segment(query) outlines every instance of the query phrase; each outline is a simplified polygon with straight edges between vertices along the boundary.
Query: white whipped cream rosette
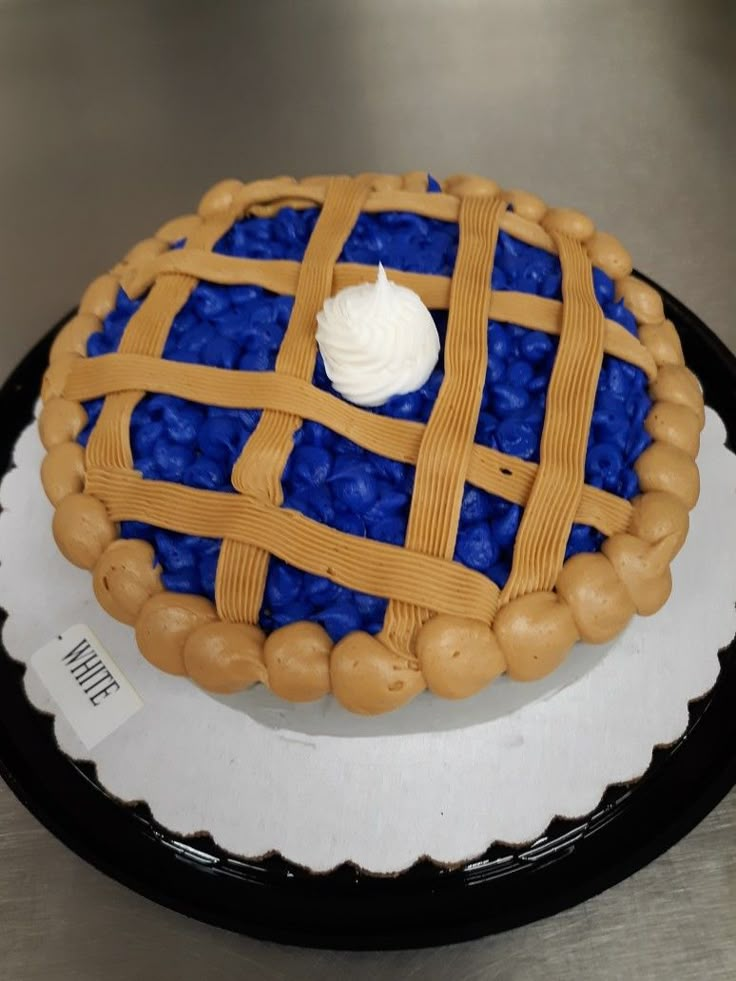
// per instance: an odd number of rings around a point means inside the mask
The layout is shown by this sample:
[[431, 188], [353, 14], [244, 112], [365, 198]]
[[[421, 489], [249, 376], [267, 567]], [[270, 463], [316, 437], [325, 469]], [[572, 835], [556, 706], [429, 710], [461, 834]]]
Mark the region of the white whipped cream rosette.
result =
[[369, 407], [381, 405], [393, 396], [416, 391], [427, 381], [437, 362], [440, 346], [439, 335], [430, 312], [416, 293], [389, 280], [383, 267], [379, 264], [376, 283], [344, 288], [335, 296], [327, 300], [317, 319], [318, 327], [316, 336], [327, 374], [337, 392], [354, 404]]

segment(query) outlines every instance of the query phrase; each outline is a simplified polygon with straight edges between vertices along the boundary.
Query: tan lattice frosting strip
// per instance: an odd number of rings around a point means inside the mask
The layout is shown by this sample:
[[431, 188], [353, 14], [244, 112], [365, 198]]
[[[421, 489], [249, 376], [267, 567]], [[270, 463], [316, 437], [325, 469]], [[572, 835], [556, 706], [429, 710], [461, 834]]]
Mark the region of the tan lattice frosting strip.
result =
[[[195, 276], [199, 279], [223, 285], [254, 284], [283, 295], [293, 295], [297, 288], [300, 264], [289, 260], [258, 260], [237, 258], [186, 248], [167, 253], [127, 268], [122, 279], [129, 297], [137, 297], [159, 277], [179, 273]], [[512, 291], [489, 292], [489, 319], [511, 323], [552, 334], [559, 334], [562, 320], [562, 302], [530, 294]], [[641, 368], [652, 381], [658, 370], [652, 356], [636, 337], [615, 321], [605, 320], [605, 352]], [[413, 273], [389, 268], [385, 270], [390, 280], [416, 292], [430, 309], [448, 309], [450, 294], [450, 278], [431, 274]], [[334, 268], [331, 296], [347, 287], [374, 281], [375, 267], [361, 264], [341, 263]]]
[[[451, 290], [448, 322], [444, 353], [444, 378], [423, 437], [418, 456], [406, 535], [406, 549], [451, 559], [454, 553], [462, 498], [484, 388], [488, 358], [488, 292], [501, 216], [508, 205], [496, 197], [469, 197], [462, 201], [459, 212], [459, 243]], [[396, 652], [412, 651], [415, 632], [429, 615], [428, 605], [416, 606], [391, 598], [380, 636]]]
[[[155, 283], [146, 299], [130, 320], [123, 334], [119, 347], [120, 354], [139, 354], [160, 358], [174, 318], [186, 301], [197, 284], [197, 278], [188, 275], [180, 274], [175, 276], [165, 277]], [[105, 402], [87, 446], [87, 459], [89, 467], [131, 469], [133, 462], [130, 440], [130, 421], [133, 411], [145, 392], [140, 390], [111, 395]], [[193, 247], [210, 250], [235, 221], [234, 210], [221, 215], [217, 213], [193, 231], [190, 240]]]
[[[369, 214], [393, 211], [405, 211], [425, 217], [451, 222], [457, 222], [462, 198], [448, 193], [427, 193], [423, 190], [412, 190], [400, 188], [376, 189], [368, 196], [362, 210]], [[298, 210], [320, 205], [324, 202], [326, 194], [326, 183], [324, 179], [308, 186], [290, 187], [286, 185], [282, 187], [283, 195], [269, 203], [252, 208], [253, 213], [262, 216], [271, 216], [283, 207], [288, 206]], [[507, 212], [502, 219], [501, 227], [510, 234], [524, 242], [550, 252], [556, 251], [552, 238], [540, 225], [512, 212]], [[472, 196], [473, 188], [469, 188], [470, 194], [464, 196]]]
[[[420, 423], [380, 416], [335, 398], [301, 379], [272, 372], [246, 372], [168, 361], [137, 355], [101, 355], [92, 360], [78, 359], [63, 365], [53, 390], [56, 394], [79, 402], [141, 387], [152, 393], [168, 394], [199, 403], [237, 409], [264, 409], [291, 414], [296, 409], [300, 418], [319, 423], [370, 451], [404, 463], [416, 464], [425, 426]], [[471, 448], [467, 474], [468, 482], [517, 504], [525, 504], [536, 476], [537, 465], [475, 443]], [[608, 492], [585, 485], [575, 521], [591, 525], [606, 535], [627, 528], [632, 508], [628, 501]]]
[[381, 542], [340, 533], [301, 514], [249, 495], [234, 495], [196, 489], [176, 484], [144, 479], [135, 473], [90, 471], [88, 475], [89, 492], [105, 501], [112, 520], [133, 520], [146, 521], [162, 528], [207, 537], [241, 542], [267, 551], [316, 575], [328, 575], [340, 584], [372, 594], [397, 596], [412, 604], [423, 602], [434, 609], [463, 616], [474, 616], [478, 611], [490, 618], [498, 595], [498, 588], [487, 578], [452, 561]]
[[[315, 335], [317, 314], [330, 294], [334, 266], [357, 219], [370, 188], [368, 181], [337, 178], [329, 183], [324, 203], [301, 264], [294, 305], [283, 341], [276, 360], [276, 373], [310, 382], [314, 372], [317, 350]], [[233, 469], [232, 482], [235, 489], [279, 505], [283, 499], [281, 475], [293, 445], [293, 436], [303, 420], [296, 414], [265, 409]], [[236, 622], [257, 623], [263, 599], [268, 563], [268, 550], [225, 539], [221, 549], [216, 578], [216, 606], [222, 618]]]
[[[428, 554], [351, 537], [251, 494], [224, 495], [142, 479], [130, 469], [129, 416], [144, 390], [319, 422], [365, 447], [426, 470], [421, 458], [429, 427], [368, 413], [312, 388], [307, 374], [276, 372], [256, 375], [161, 361], [160, 356], [170, 325], [198, 280], [257, 283], [280, 293], [300, 293], [300, 271], [297, 263], [255, 263], [211, 255], [212, 245], [245, 214], [271, 214], [287, 204], [300, 209], [324, 203], [333, 185], [328, 178], [222, 182], [204, 196], [198, 215], [172, 220], [87, 289], [76, 315], [53, 343], [38, 426], [47, 454], [42, 467], [43, 486], [56, 509], [53, 526], [59, 548], [71, 562], [92, 570], [97, 599], [111, 615], [134, 626], [141, 653], [164, 670], [187, 675], [211, 691], [236, 691], [259, 680], [288, 700], [315, 699], [330, 690], [353, 712], [376, 713], [400, 707], [426, 685], [443, 697], [470, 696], [503, 671], [518, 679], [535, 679], [555, 668], [575, 641], [602, 642], [613, 638], [635, 611], [647, 616], [661, 607], [670, 591], [669, 563], [686, 537], [688, 516], [698, 496], [697, 450], [704, 417], [700, 385], [684, 365], [681, 347], [657, 292], [633, 277], [627, 251], [580, 212], [548, 208], [539, 198], [521, 191], [502, 192], [491, 180], [461, 176], [445, 181], [442, 194], [425, 194], [426, 175], [406, 175], [364, 175], [360, 182], [371, 187], [361, 211], [405, 210], [454, 222], [462, 212], [488, 215], [496, 205], [471, 203], [469, 198], [502, 196], [515, 210], [500, 215], [498, 225], [522, 241], [560, 254], [564, 276], [563, 303], [513, 293], [486, 293], [486, 316], [561, 336], [544, 430], [545, 455], [538, 466], [477, 445], [466, 446], [465, 480], [526, 507], [524, 523], [539, 523], [544, 547], [520, 540], [514, 575], [522, 571], [529, 592], [504, 593], [502, 606], [494, 583], [443, 554]], [[264, 638], [257, 626], [224, 622], [206, 598], [163, 591], [148, 542], [119, 538], [116, 521], [128, 518], [200, 535], [229, 538], [355, 589], [386, 596], [413, 611], [433, 611], [400, 656], [368, 634], [355, 633], [334, 646], [323, 629], [312, 623], [295, 623]], [[561, 456], [555, 429], [572, 424], [572, 442], [582, 449], [592, 408], [590, 388], [604, 350], [646, 371], [654, 404], [645, 424], [654, 441], [635, 463], [642, 493], [630, 503], [583, 484], [581, 471], [561, 474], [570, 491], [557, 502], [545, 490]], [[87, 340], [114, 307], [121, 278], [128, 290], [152, 289], [127, 327], [119, 353], [85, 362]], [[638, 341], [592, 308], [591, 263], [610, 275], [640, 328]], [[454, 305], [448, 278], [390, 271], [389, 275], [437, 309]], [[608, 535], [600, 553], [577, 555], [558, 567], [571, 519], [595, 526]], [[322, 299], [345, 286], [374, 279], [372, 267], [335, 263], [322, 281]], [[86, 453], [75, 440], [87, 421], [81, 399], [107, 397]], [[570, 397], [569, 363], [579, 355], [584, 392]], [[450, 493], [437, 509], [447, 544], [454, 534], [445, 507], [457, 508]], [[592, 333], [586, 351], [574, 351], [580, 331]], [[185, 248], [165, 251], [185, 237]]]
[[563, 564], [565, 550], [584, 484], [585, 459], [595, 397], [603, 356], [603, 315], [594, 293], [591, 263], [581, 242], [558, 233], [555, 237], [562, 268], [563, 320], [558, 349], [549, 384], [540, 449], [540, 464], [520, 525], [514, 549], [511, 573], [502, 594], [502, 601], [507, 602], [522, 594], [552, 588]]

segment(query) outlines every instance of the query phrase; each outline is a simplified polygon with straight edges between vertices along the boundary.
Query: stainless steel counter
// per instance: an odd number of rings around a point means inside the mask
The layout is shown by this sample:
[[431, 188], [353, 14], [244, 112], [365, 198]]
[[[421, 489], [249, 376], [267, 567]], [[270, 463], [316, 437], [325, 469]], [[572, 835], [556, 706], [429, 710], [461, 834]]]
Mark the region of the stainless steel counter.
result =
[[[190, 209], [207, 186], [221, 177], [427, 168], [440, 175], [467, 169], [536, 191], [551, 202], [580, 207], [627, 244], [639, 266], [690, 305], [731, 347], [736, 348], [734, 234], [735, 7], [727, 0], [497, 0], [367, 0], [233, 3], [0, 0], [0, 375], [75, 302], [85, 284], [165, 219]], [[0, 784], [0, 978], [8, 981], [161, 978], [334, 978], [519, 979], [729, 979], [736, 976], [736, 795], [732, 795], [687, 839], [628, 881], [564, 915], [497, 937], [431, 952], [360, 954], [302, 951], [261, 943], [213, 929], [157, 907], [97, 873], [55, 841]]]

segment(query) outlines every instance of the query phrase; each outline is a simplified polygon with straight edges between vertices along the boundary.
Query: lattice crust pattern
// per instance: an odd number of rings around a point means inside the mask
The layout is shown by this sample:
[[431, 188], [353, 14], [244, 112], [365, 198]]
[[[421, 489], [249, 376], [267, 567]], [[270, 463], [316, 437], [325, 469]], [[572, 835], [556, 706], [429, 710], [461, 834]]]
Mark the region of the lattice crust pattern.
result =
[[[466, 174], [446, 179], [437, 193], [427, 193], [426, 173], [220, 182], [203, 197], [197, 213], [170, 221], [87, 288], [75, 315], [55, 339], [43, 385], [39, 430], [47, 454], [42, 467], [43, 487], [56, 510], [52, 530], [66, 559], [92, 571], [95, 594], [109, 615], [134, 627], [140, 651], [156, 666], [216, 692], [230, 693], [260, 682], [288, 701], [309, 701], [331, 692], [347, 709], [368, 715], [398, 709], [425, 688], [450, 699], [471, 696], [503, 672], [518, 680], [534, 680], [554, 670], [577, 640], [603, 644], [621, 631], [634, 614], [651, 615], [665, 603], [671, 588], [669, 564], [683, 544], [700, 487], [695, 458], [705, 414], [700, 384], [685, 365], [679, 340], [656, 291], [633, 276], [631, 259], [621, 244], [576, 210], [549, 208], [536, 196]], [[316, 355], [315, 318], [325, 299], [346, 286], [374, 280], [375, 267], [336, 261], [360, 212], [406, 211], [459, 224], [459, 246], [451, 278], [387, 269], [389, 278], [416, 291], [429, 308], [448, 310], [444, 380], [427, 425], [375, 415], [311, 385]], [[283, 507], [279, 480], [301, 420], [317, 421], [366, 449], [417, 467], [404, 547], [348, 535]], [[264, 411], [233, 472], [234, 495], [144, 479], [133, 467], [129, 425], [133, 410], [146, 392], [174, 395], [204, 404]], [[245, 372], [165, 361], [161, 356], [174, 318], [199, 282], [257, 285], [296, 299], [274, 372]], [[560, 336], [549, 388], [538, 464], [526, 462], [473, 442], [487, 361], [488, 318]], [[611, 354], [645, 371], [653, 404], [644, 426], [653, 440], [635, 464], [641, 491], [631, 502], [584, 483], [584, 461], [602, 355]], [[334, 645], [321, 625], [302, 620], [265, 635], [257, 624], [269, 555], [349, 588], [389, 598], [383, 629], [377, 636], [355, 631]], [[509, 579], [502, 591], [485, 576], [453, 560], [462, 491], [465, 481], [524, 507]], [[144, 521], [162, 528], [224, 540], [217, 572], [216, 600], [165, 591], [150, 543], [118, 537], [120, 520]], [[270, 216], [283, 207], [321, 209], [303, 262], [243, 259], [215, 254], [212, 248], [235, 222], [249, 215]], [[560, 257], [563, 302], [488, 288], [499, 230]], [[146, 296], [126, 328], [117, 353], [86, 359], [87, 341], [114, 308], [121, 285], [131, 298]], [[593, 265], [609, 275], [638, 325], [638, 338], [604, 316], [591, 287]], [[572, 522], [588, 523], [606, 536], [600, 552], [563, 558]], [[105, 403], [85, 450], [76, 440], [88, 420], [82, 402], [102, 397]]]

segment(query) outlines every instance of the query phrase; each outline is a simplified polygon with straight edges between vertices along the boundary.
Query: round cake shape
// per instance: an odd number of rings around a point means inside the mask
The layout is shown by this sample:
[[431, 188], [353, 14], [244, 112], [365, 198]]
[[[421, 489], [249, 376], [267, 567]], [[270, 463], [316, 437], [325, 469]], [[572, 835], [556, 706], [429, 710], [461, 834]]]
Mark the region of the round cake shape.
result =
[[[633, 528], [637, 516], [665, 514], [673, 495], [691, 508], [697, 496], [697, 472], [692, 461], [702, 423], [702, 397], [649, 287], [632, 278], [626, 250], [577, 212], [543, 209], [538, 199], [473, 180], [439, 183], [412, 173], [405, 180], [367, 175], [354, 179], [225, 183], [206, 196], [202, 213], [169, 223], [85, 293], [84, 309], [55, 342], [41, 423], [47, 447], [61, 459], [60, 445], [87, 445], [87, 492], [107, 507], [109, 527], [152, 548], [166, 593], [156, 596], [157, 624], [171, 594], [209, 599], [221, 620], [257, 624], [274, 637], [294, 623], [319, 625], [327, 648], [354, 634], [367, 636], [314, 690], [316, 698], [338, 676], [337, 697], [360, 712], [384, 711], [428, 686], [437, 694], [461, 698], [498, 674], [499, 648], [513, 677], [538, 677], [558, 664], [579, 631], [562, 631], [555, 655], [519, 661], [511, 640], [526, 621], [509, 583], [517, 540], [551, 467], [541, 453], [546, 438], [551, 447], [563, 386], [587, 384], [591, 411], [573, 423], [581, 446], [577, 509], [572, 513], [541, 592], [563, 581], [551, 604], [537, 604], [533, 615], [559, 622], [568, 601], [575, 624], [596, 620], [594, 588], [570, 590], [564, 560], [597, 550]], [[414, 291], [432, 312], [441, 342], [440, 361], [420, 390], [402, 393], [375, 407], [357, 408], [335, 393], [313, 344], [317, 312], [339, 290], [374, 281], [380, 263], [391, 281]], [[427, 600], [400, 570], [423, 523], [431, 539], [433, 516], [417, 512], [414, 488], [421, 487], [422, 509], [440, 507], [432, 491], [451, 481], [455, 500], [445, 543], [427, 545]], [[487, 665], [469, 661], [467, 684], [446, 653], [447, 638], [430, 629], [432, 614], [458, 618], [458, 585], [482, 599], [479, 609], [464, 610], [458, 636], [478, 637], [492, 629]], [[618, 549], [613, 564], [603, 557], [613, 593], [648, 614], [667, 598], [667, 576], [660, 562], [650, 578]], [[566, 324], [580, 311], [564, 285], [577, 277], [588, 288], [584, 313], [600, 351], [591, 368], [591, 349], [574, 350]], [[477, 399], [459, 469], [448, 478], [456, 453], [436, 451], [468, 397]], [[288, 698], [299, 697], [298, 658], [273, 658], [273, 689]], [[366, 679], [392, 661], [413, 679], [398, 699]], [[458, 384], [458, 365], [472, 342], [485, 352], [481, 376]], [[605, 639], [627, 616], [599, 631], [583, 625], [584, 636]], [[202, 529], [202, 503], [218, 514], [217, 527]], [[621, 576], [632, 575], [647, 597], [639, 602]], [[230, 687], [221, 676], [228, 659], [217, 655], [217, 691]], [[152, 287], [177, 282], [173, 297]], [[242, 679], [271, 681], [258, 670]], [[416, 628], [430, 621], [421, 644]]]

